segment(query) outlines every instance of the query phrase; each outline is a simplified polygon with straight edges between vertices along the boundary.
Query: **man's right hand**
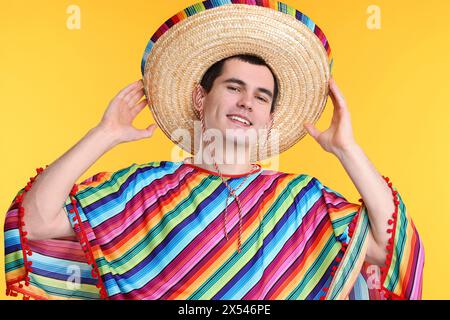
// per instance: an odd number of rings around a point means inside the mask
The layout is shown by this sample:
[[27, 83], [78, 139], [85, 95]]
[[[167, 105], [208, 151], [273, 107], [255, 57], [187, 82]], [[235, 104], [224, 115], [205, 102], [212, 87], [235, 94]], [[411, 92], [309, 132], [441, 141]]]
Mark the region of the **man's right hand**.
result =
[[139, 101], [144, 96], [143, 82], [139, 80], [129, 85], [119, 92], [110, 103], [100, 123], [86, 134], [81, 140], [44, 170], [35, 181], [32, 187], [23, 199], [23, 206], [25, 210], [24, 220], [30, 241], [69, 236], [75, 235], [64, 208], [64, 204], [74, 184], [80, 176], [106, 152], [119, 143], [143, 139], [152, 136], [157, 124], [153, 124], [142, 130], [133, 127], [132, 123], [136, 116], [147, 104], [147, 100]]
[[135, 118], [144, 108], [149, 102], [145, 99], [139, 102], [139, 100], [144, 96], [143, 81], [139, 80], [132, 83], [120, 91], [111, 101], [100, 122], [97, 127], [107, 132], [114, 137], [116, 144], [144, 139], [152, 136], [157, 125], [153, 124], [149, 125], [146, 129], [138, 129], [133, 126], [132, 123]]

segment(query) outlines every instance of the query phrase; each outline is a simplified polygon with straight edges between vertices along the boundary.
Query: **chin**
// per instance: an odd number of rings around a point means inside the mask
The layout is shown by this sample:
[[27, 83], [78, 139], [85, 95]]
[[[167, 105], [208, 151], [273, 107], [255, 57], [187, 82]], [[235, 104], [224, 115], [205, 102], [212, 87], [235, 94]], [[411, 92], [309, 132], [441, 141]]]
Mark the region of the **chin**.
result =
[[251, 142], [253, 138], [253, 143], [251, 144], [255, 144], [258, 136], [258, 132], [252, 125], [251, 127], [243, 128], [234, 128], [236, 127], [227, 128], [225, 132], [225, 136], [228, 140], [232, 139], [234, 141], [238, 143], [240, 142], [242, 143], [246, 140]]

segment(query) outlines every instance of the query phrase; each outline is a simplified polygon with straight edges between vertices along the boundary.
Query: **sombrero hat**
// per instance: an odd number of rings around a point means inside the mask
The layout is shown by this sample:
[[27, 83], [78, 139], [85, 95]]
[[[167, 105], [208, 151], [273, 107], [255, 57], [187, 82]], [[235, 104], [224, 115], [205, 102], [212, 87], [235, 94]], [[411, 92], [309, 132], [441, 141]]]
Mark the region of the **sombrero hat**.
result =
[[[166, 21], [152, 36], [146, 47], [141, 64], [145, 93], [148, 100], [150, 109], [159, 127], [172, 141], [185, 151], [194, 154], [194, 120], [198, 120], [199, 116], [193, 106], [192, 94], [195, 84], [199, 83], [207, 69], [216, 62], [225, 58], [240, 54], [252, 54], [263, 58], [273, 71], [277, 79], [279, 87], [279, 96], [274, 110], [272, 130], [279, 134], [270, 135], [267, 143], [258, 146], [252, 152], [252, 161], [269, 158], [290, 148], [306, 135], [303, 122], [316, 123], [324, 109], [328, 94], [328, 81], [330, 77], [333, 60], [328, 42], [323, 32], [312, 20], [297, 10], [283, 3], [270, 0], [210, 0], [195, 4], [181, 11]], [[190, 140], [180, 136], [180, 129], [190, 133]]]

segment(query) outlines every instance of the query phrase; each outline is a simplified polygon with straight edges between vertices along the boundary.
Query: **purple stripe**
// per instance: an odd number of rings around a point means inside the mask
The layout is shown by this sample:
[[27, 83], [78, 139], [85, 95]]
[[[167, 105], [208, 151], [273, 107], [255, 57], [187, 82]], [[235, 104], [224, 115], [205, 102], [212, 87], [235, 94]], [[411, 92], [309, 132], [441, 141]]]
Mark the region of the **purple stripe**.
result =
[[[177, 284], [168, 290], [160, 299], [166, 299], [175, 291], [176, 291], [192, 278], [190, 275], [197, 273], [204, 265], [209, 263], [214, 255], [221, 249], [226, 242], [226, 238], [224, 238], [204, 256], [200, 263], [199, 263], [192, 268], [189, 273], [179, 280]], [[244, 215], [242, 219], [243, 224], [254, 215], [257, 210], [254, 205], [249, 211], [248, 214]], [[264, 191], [261, 190], [261, 192], [266, 193], [271, 193], [275, 190], [277, 185], [276, 181], [270, 181], [269, 188]], [[258, 183], [260, 179], [263, 181], [268, 178], [275, 180], [281, 177], [277, 175], [269, 176], [258, 175], [257, 180]], [[218, 225], [224, 223], [220, 215], [213, 223], [211, 227], [213, 229], [217, 228]], [[198, 241], [201, 241], [201, 235], [198, 236]], [[244, 191], [241, 196], [245, 197]]]
[[[317, 219], [317, 211], [320, 206], [323, 206], [323, 202], [317, 201], [309, 210], [302, 220], [300, 227], [296, 232], [294, 232], [285, 244], [282, 249], [278, 254], [266, 268], [268, 274], [273, 268], [280, 268], [280, 266], [276, 266], [281, 258], [288, 252], [294, 250], [292, 249], [296, 242], [298, 243], [298, 237], [307, 233], [304, 229], [306, 225], [310, 225], [310, 220]], [[255, 296], [257, 291], [259, 287], [263, 287], [265, 283], [264, 279], [260, 279], [253, 287], [242, 299], [251, 299]], [[304, 260], [305, 250], [303, 250], [297, 259]], [[307, 248], [309, 243], [310, 239], [306, 240], [300, 241], [305, 243], [305, 249]], [[280, 271], [278, 271], [272, 275], [275, 276], [280, 276]], [[279, 280], [274, 282], [274, 286], [278, 286], [277, 284]], [[316, 228], [317, 228], [317, 225], [311, 224]], [[313, 239], [315, 232], [311, 236]]]
[[[189, 216], [177, 225], [169, 232], [161, 243], [144, 259], [132, 269], [122, 274], [117, 276], [116, 278], [127, 279], [135, 274], [140, 270], [147, 265], [152, 261], [155, 260], [158, 255], [168, 247], [168, 243], [172, 241], [175, 236], [180, 232], [193, 221], [197, 218], [199, 210], [200, 211], [207, 205], [220, 193], [226, 186], [221, 185], [214, 190], [213, 194], [208, 197], [202, 203], [197, 206], [195, 211]], [[154, 234], [160, 232], [159, 228], [154, 228], [148, 232], [141, 242], [145, 242], [154, 237]], [[127, 254], [128, 255], [133, 253], [129, 251], [120, 257], [122, 259], [126, 258]], [[160, 225], [165, 222], [169, 221], [165, 219], [162, 220]], [[110, 262], [110, 266], [114, 267], [114, 263]], [[206, 183], [208, 179], [205, 179], [202, 183]]]
[[[242, 269], [213, 297], [213, 299], [222, 299], [224, 295], [236, 285], [247, 273], [249, 269], [253, 267], [254, 263], [263, 255], [263, 251], [276, 236], [280, 230], [282, 230], [285, 225], [292, 215], [296, 215], [298, 212], [295, 210], [297, 209], [296, 205], [299, 201], [307, 192], [313, 188], [314, 184], [311, 180], [295, 197], [292, 203], [274, 227], [272, 231], [264, 238], [262, 246], [246, 265], [244, 265]], [[284, 201], [286, 200], [282, 198], [283, 194], [280, 194], [277, 200]], [[285, 188], [285, 193], [289, 193], [289, 188]], [[280, 253], [284, 252], [282, 250]]]
[[[161, 162], [160, 166], [156, 167], [150, 166], [142, 168], [138, 168], [137, 170], [127, 177], [126, 181], [120, 185], [119, 190], [104, 197], [82, 208], [87, 217], [89, 214], [89, 212], [93, 211], [105, 204], [111, 201], [113, 201], [121, 197], [125, 190], [129, 188], [130, 183], [136, 183], [137, 178], [136, 177], [137, 175], [159, 168], [156, 170], [165, 170], [167, 162]], [[77, 200], [83, 200], [83, 194], [86, 192], [89, 196], [89, 188], [82, 190], [76, 195]], [[128, 169], [124, 169], [118, 171], [110, 177], [110, 179], [101, 184], [107, 184], [111, 183], [111, 179], [115, 181], [115, 176], [123, 172], [122, 171]], [[98, 187], [93, 188], [99, 188]]]
[[[155, 290], [156, 291], [160, 289], [160, 286], [156, 287], [155, 286], [162, 283], [169, 281], [165, 278], [161, 279], [161, 275], [171, 271], [170, 270], [178, 265], [179, 261], [185, 261], [188, 254], [198, 246], [198, 244], [203, 242], [205, 238], [207, 232], [209, 236], [212, 230], [221, 230], [220, 226], [223, 222], [222, 218], [222, 214], [219, 214], [208, 226], [205, 230], [195, 237], [182, 252], [169, 263], [161, 273], [146, 285], [151, 294], [156, 294]], [[255, 185], [253, 189], [259, 190], [263, 190], [263, 186], [269, 184], [264, 177], [260, 175], [255, 178], [255, 180], [251, 183]], [[253, 194], [255, 191], [245, 189], [246, 193], [242, 192], [240, 195], [241, 199], [244, 199], [244, 197], [249, 197], [249, 193]], [[209, 245], [208, 249], [212, 250], [215, 249], [219, 250], [225, 242], [221, 241], [222, 245], [217, 244], [213, 246]], [[243, 222], [247, 221], [249, 216], [251, 216], [251, 208], [243, 218]], [[209, 262], [204, 257], [199, 261]], [[193, 270], [188, 270], [189, 274], [193, 274]], [[186, 268], [185, 270], [179, 272], [187, 272]], [[197, 266], [191, 266], [194, 268]], [[186, 279], [185, 277], [180, 279]], [[180, 278], [180, 274], [178, 277]]]
[[[159, 179], [155, 180], [144, 188], [133, 197], [129, 201], [121, 212], [102, 223], [102, 226], [97, 233], [100, 233], [99, 242], [104, 251], [111, 249], [119, 242], [129, 234], [134, 232], [139, 224], [146, 220], [149, 214], [159, 211], [160, 204], [171, 198], [176, 189], [183, 185], [191, 178], [194, 173], [188, 170], [184, 170], [181, 166], [173, 173], [165, 175]], [[167, 190], [163, 196], [158, 197], [158, 201], [155, 201], [152, 205], [148, 206], [143, 213], [124, 230], [112, 241], [102, 243], [101, 240], [102, 235], [100, 230], [108, 228], [108, 224], [115, 225], [129, 218], [130, 214], [130, 207], [135, 207], [136, 203], [145, 202], [148, 198], [143, 199], [143, 195], [154, 194], [151, 190], [162, 189], [161, 186], [167, 186], [169, 185], [175, 185], [175, 189]]]
[[[289, 268], [288, 267], [282, 275], [281, 275], [273, 286], [267, 293], [263, 299], [267, 299], [277, 291], [279, 287], [283, 285], [288, 277], [292, 274], [295, 269], [304, 261], [307, 250], [310, 246], [312, 246], [317, 237], [317, 233], [321, 231], [328, 222], [329, 224], [329, 220], [326, 214], [326, 211], [324, 211], [319, 224], [317, 226], [313, 236], [308, 240], [302, 253]], [[320, 217], [320, 213], [316, 211], [316, 218]], [[308, 273], [305, 273], [305, 278], [307, 277]]]

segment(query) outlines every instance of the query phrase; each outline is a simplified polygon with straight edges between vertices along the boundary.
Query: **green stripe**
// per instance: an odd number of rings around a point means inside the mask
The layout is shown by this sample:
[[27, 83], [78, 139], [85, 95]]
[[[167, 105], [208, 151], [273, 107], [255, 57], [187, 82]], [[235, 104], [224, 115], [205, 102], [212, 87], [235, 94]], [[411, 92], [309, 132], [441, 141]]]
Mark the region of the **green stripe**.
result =
[[342, 288], [347, 281], [350, 274], [354, 267], [354, 264], [360, 255], [363, 243], [368, 233], [369, 229], [369, 222], [367, 214], [363, 214], [361, 224], [359, 229], [362, 231], [356, 232], [352, 235], [357, 237], [352, 240], [355, 245], [352, 250], [348, 259], [346, 259], [346, 264], [342, 266], [341, 272], [342, 276], [340, 277], [338, 282], [335, 283], [333, 292], [328, 296], [333, 299], [341, 292]]
[[394, 241], [394, 245], [393, 256], [392, 261], [389, 270], [387, 270], [387, 275], [384, 283], [383, 284], [387, 289], [393, 292], [397, 285], [398, 285], [400, 273], [400, 267], [407, 236], [406, 235], [407, 230], [408, 226], [408, 221], [405, 212], [406, 212], [406, 208], [399, 194], [398, 195], [399, 200], [397, 222]]
[[[293, 203], [294, 197], [289, 197], [291, 194], [291, 190], [290, 186], [294, 185], [292, 190], [296, 195], [311, 179], [311, 177], [304, 175], [294, 177], [283, 190], [281, 194], [276, 199], [263, 218], [261, 225], [263, 232], [262, 236], [260, 234], [247, 240], [241, 249], [241, 254], [235, 253], [216, 270], [188, 299], [211, 299], [223, 286], [226, 283], [240, 271], [248, 262], [248, 261], [254, 257], [253, 253], [263, 245], [264, 240], [270, 232], [271, 232], [283, 215], [278, 213], [284, 213], [291, 204]], [[260, 235], [263, 241], [259, 241], [259, 246], [253, 250], [249, 250], [258, 244], [259, 235]], [[264, 228], [267, 224], [269, 227], [271, 222], [272, 229]], [[289, 198], [289, 203], [285, 200]], [[258, 229], [254, 232], [257, 233]]]
[[[311, 266], [305, 274], [302, 280], [290, 295], [288, 298], [290, 300], [292, 299], [303, 300], [312, 292], [311, 286], [313, 289], [319, 282], [321, 278], [325, 273], [326, 269], [321, 270], [325, 262], [325, 266], [330, 266], [339, 252], [340, 248], [336, 239], [333, 234], [328, 240], [326, 244], [321, 251], [319, 255]], [[307, 285], [309, 289], [306, 290]], [[323, 271], [320, 274], [319, 271]]]
[[145, 237], [140, 240], [134, 247], [126, 252], [119, 258], [109, 262], [102, 260], [100, 263], [99, 268], [103, 268], [103, 266], [107, 265], [106, 273], [111, 268], [113, 270], [118, 271], [118, 274], [123, 274], [130, 270], [147, 256], [149, 252], [151, 252], [167, 238], [167, 236], [171, 231], [196, 210], [197, 206], [194, 206], [195, 203], [200, 203], [210, 196], [213, 191], [222, 184], [220, 180], [213, 180], [205, 178], [201, 181], [199, 185], [190, 192], [188, 198], [181, 202], [171, 211], [166, 213], [162, 219], [147, 233]]

